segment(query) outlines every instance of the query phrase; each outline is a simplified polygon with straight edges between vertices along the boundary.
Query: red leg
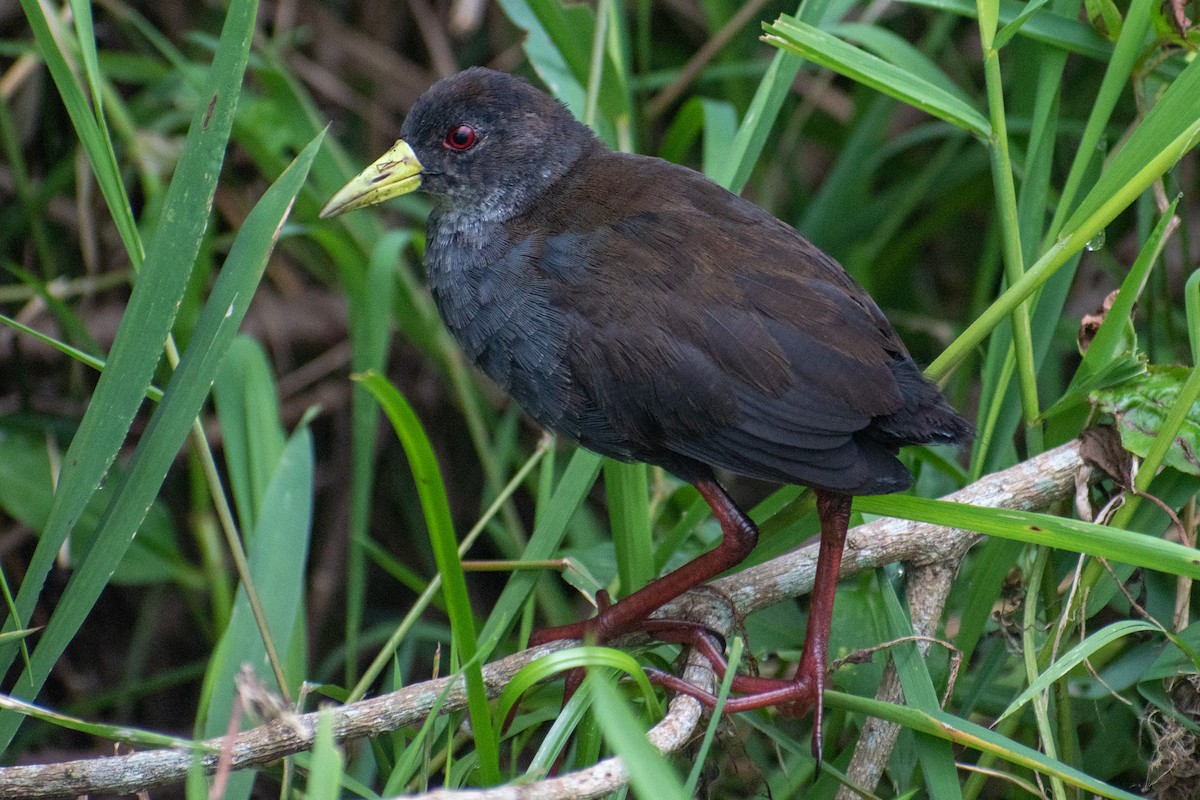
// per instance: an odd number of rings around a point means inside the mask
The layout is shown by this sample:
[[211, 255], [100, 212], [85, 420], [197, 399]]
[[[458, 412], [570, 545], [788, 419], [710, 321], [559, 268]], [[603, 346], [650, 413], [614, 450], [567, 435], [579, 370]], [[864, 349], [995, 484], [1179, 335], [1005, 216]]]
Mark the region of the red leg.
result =
[[[714, 480], [695, 483], [721, 525], [723, 538], [717, 547], [614, 604], [602, 606], [597, 616], [582, 622], [535, 632], [530, 641], [535, 645], [560, 639], [593, 637], [602, 642], [633, 630], [658, 628], [669, 641], [685, 641], [701, 647], [720, 675], [724, 675], [725, 663], [714, 640], [704, 632], [645, 624], [650, 614], [668, 602], [742, 562], [757, 544], [758, 529]], [[800, 663], [791, 681], [736, 675], [732, 688], [744, 696], [728, 699], [725, 708], [729, 713], [776, 705], [788, 716], [801, 717], [811, 709], [814, 713], [813, 754], [820, 762], [822, 751], [823, 694], [826, 682], [827, 652], [834, 601], [852, 502], [851, 496], [818, 489], [815, 500], [822, 530], [808, 625]], [[652, 671], [654, 680], [712, 705], [714, 697], [676, 678]]]
[[722, 540], [718, 546], [612, 605], [601, 608], [596, 617], [578, 623], [537, 631], [531, 637], [531, 644], [535, 645], [560, 639], [594, 637], [601, 642], [638, 629], [651, 613], [685, 592], [715, 577], [742, 562], [757, 544], [758, 529], [714, 480], [696, 482], [696, 487], [712, 509], [722, 528]]
[[[827, 677], [827, 653], [836, 589], [851, 507], [851, 497], [817, 489], [817, 508], [821, 526], [821, 538], [808, 625], [800, 663], [792, 680], [767, 679], [749, 676], [736, 676], [732, 683], [732, 690], [744, 696], [727, 699], [725, 710], [731, 713], [780, 704], [782, 713], [796, 717], [803, 716], [811, 708], [814, 712], [813, 754], [820, 762], [822, 754], [823, 694]], [[668, 628], [668, 638], [673, 641], [685, 641], [699, 648], [712, 663], [719, 677], [724, 677], [725, 662], [710, 633], [681, 627]], [[695, 697], [711, 707], [716, 698], [673, 676], [647, 670], [654, 681], [669, 688]]]

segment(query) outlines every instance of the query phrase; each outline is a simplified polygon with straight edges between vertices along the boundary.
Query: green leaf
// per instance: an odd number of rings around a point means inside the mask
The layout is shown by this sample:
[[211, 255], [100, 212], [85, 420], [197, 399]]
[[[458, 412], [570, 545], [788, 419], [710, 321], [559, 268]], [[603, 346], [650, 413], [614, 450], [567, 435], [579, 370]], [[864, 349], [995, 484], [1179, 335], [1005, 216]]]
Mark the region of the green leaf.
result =
[[991, 126], [982, 114], [959, 96], [909, 71], [849, 44], [824, 31], [794, 18], [782, 16], [775, 23], [763, 26], [767, 33], [763, 40], [778, 47], [784, 48], [818, 64], [966, 130], [983, 139], [990, 138]]
[[484, 780], [492, 785], [499, 782], [499, 752], [489, 716], [487, 695], [477, 654], [475, 626], [444, 483], [434, 452], [417, 416], [403, 395], [378, 373], [361, 376], [361, 384], [374, 395], [387, 415], [404, 448], [416, 485], [435, 558], [441, 576], [454, 643], [464, 663], [470, 715]]
[[[548, 501], [539, 505], [539, 511], [533, 533], [521, 557], [521, 561], [543, 561], [554, 557], [566, 533], [567, 526], [593, 487], [604, 458], [587, 450], [577, 449]], [[481, 647], [485, 655], [490, 652], [511, 627], [532, 591], [539, 576], [536, 570], [516, 570], [513, 574], [498, 598], [480, 635]]]
[[242, 531], [252, 531], [258, 523], [264, 493], [286, 443], [286, 436], [279, 413], [276, 387], [270, 366], [261, 345], [249, 336], [237, 336], [231, 344], [213, 387], [213, 396], [221, 428], [226, 467]]
[[1012, 764], [1034, 770], [1045, 775], [1056, 777], [1071, 785], [1113, 800], [1139, 800], [1138, 796], [1105, 783], [1096, 778], [982, 726], [941, 711], [923, 711], [870, 699], [827, 690], [825, 696], [827, 705], [893, 722], [1005, 760]]
[[[291, 167], [267, 190], [246, 219], [199, 318], [193, 336], [135, 450], [127, 475], [121, 482], [99, 522], [97, 536], [72, 577], [32, 657], [30, 672], [13, 695], [30, 698], [39, 688], [82, 623], [127, 550], [209, 392], [221, 362], [247, 310], [283, 222], [303, 182], [323, 136], [319, 136], [300, 153]], [[50, 539], [49, 531], [62, 507], [57, 502], [63, 490], [62, 481], [36, 556]], [[18, 720], [7, 717], [0, 720], [0, 742], [7, 742], [15, 731]], [[92, 414], [118, 413], [94, 399], [84, 419], [84, 425]], [[114, 371], [121, 374], [114, 357], [101, 377], [101, 382]], [[83, 435], [82, 424], [68, 452], [68, 459]], [[79, 518], [77, 512], [70, 521], [72, 528]], [[143, 394], [149, 380], [137, 387]], [[79, 495], [85, 504], [91, 492]]]
[[972, 103], [962, 89], [940, 70], [934, 62], [919, 49], [897, 34], [885, 28], [861, 23], [844, 22], [829, 26], [830, 33], [862, 46], [865, 50], [955, 97], [968, 106]]
[[593, 712], [599, 723], [606, 741], [623, 761], [628, 774], [630, 787], [640, 797], [661, 800], [685, 800], [689, 797], [678, 774], [664, 756], [650, 744], [646, 737], [646, 727], [633, 712], [625, 698], [600, 674], [590, 669], [583, 688], [593, 695]]
[[[771, 133], [779, 113], [803, 62], [792, 52], [780, 50], [771, 61], [739, 126], [728, 156], [716, 169], [705, 172], [718, 184], [735, 193], [742, 191]], [[822, 4], [801, 2], [795, 16], [809, 19], [810, 14], [817, 15]]]
[[654, 577], [654, 551], [651, 533], [647, 467], [643, 464], [627, 464], [607, 459], [604, 464], [605, 486], [622, 596], [629, 595], [648, 584]]
[[1084, 7], [1089, 20], [1094, 28], [1102, 35], [1109, 40], [1116, 41], [1121, 32], [1123, 22], [1120, 11], [1111, 0], [1084, 0]]
[[[928, 711], [940, 711], [941, 707], [925, 660], [920, 653], [915, 641], [897, 643], [892, 649], [892, 655], [903, 690], [903, 695], [907, 704], [915, 708]], [[936, 737], [917, 735], [916, 748], [930, 797], [947, 798], [961, 798], [962, 794], [957, 775], [953, 751], [946, 742]], [[889, 635], [895, 639], [914, 635], [913, 627], [890, 583], [880, 577], [878, 581], [886, 615]]]
[[[1106, 62], [1111, 57], [1112, 45], [1092, 28], [1075, 19], [1062, 16], [1050, 10], [1042, 10], [1035, 13], [1022, 24], [1019, 30], [1021, 35], [1037, 41]], [[949, 12], [972, 18], [977, 14], [976, 0], [903, 0], [910, 4]], [[1006, 25], [1015, 21], [1027, 10], [1027, 4], [1013, 0], [1000, 0], [998, 11], [1000, 24]], [[998, 34], [996, 42], [1001, 40]]]
[[620, 672], [633, 679], [643, 697], [652, 716], [661, 717], [662, 709], [646, 674], [635, 658], [623, 651], [608, 647], [584, 645], [557, 651], [532, 661], [516, 673], [506, 685], [497, 701], [493, 721], [498, 731], [503, 727], [511, 710], [525, 693], [536, 684], [575, 669], [584, 668], [603, 668]]
[[954, 527], [1009, 539], [1106, 558], [1171, 574], [1200, 578], [1200, 550], [1139, 533], [1051, 515], [1012, 509], [987, 508], [904, 495], [889, 495], [877, 497], [855, 497], [855, 507], [857, 511]]
[[[305, 570], [311, 535], [314, 460], [311, 432], [303, 427], [291, 436], [276, 466], [263, 500], [263, 513], [248, 547], [247, 558], [251, 580], [262, 605], [263, 621], [278, 653], [287, 653], [297, 624], [305, 619]], [[223, 734], [228, 727], [236, 692], [235, 678], [246, 663], [270, 686], [275, 686], [273, 675], [266, 665], [266, 648], [244, 585], [238, 589], [230, 620], [211, 656], [203, 685], [197, 727], [198, 738], [209, 738]], [[255, 776], [252, 772], [234, 773], [226, 798], [247, 797]], [[288, 681], [295, 689], [302, 676], [290, 674]]]
[[[143, 267], [121, 319], [107, 363], [85, 415], [65, 455], [52, 510], [15, 601], [19, 616], [28, 619], [57, 553], [111, 465], [142, 402], [171, 327], [205, 231], [247, 59], [257, 8], [255, 0], [238, 0], [230, 5], [219, 48], [209, 73], [208, 95], [213, 105], [196, 109], [166, 200], [168, 211], [152, 238]], [[37, 32], [46, 26], [39, 7], [33, 0], [25, 0], [26, 13]], [[68, 73], [57, 85], [70, 106], [78, 88]], [[66, 63], [51, 43], [38, 35], [49, 63]], [[0, 673], [11, 664], [15, 650], [7, 647], [0, 651]], [[8, 740], [8, 728], [0, 724], [0, 750]]]
[[1056, 271], [1069, 262], [1120, 213], [1186, 154], [1200, 137], [1200, 58], [1192, 61], [1170, 85], [1156, 104], [1113, 156], [1095, 184], [1063, 227], [1056, 240], [1027, 271], [982, 312], [926, 370], [926, 374], [935, 379], [943, 377], [981, 343], [1021, 303], [1049, 280]]
[[308, 771], [308, 780], [306, 790], [306, 800], [338, 800], [342, 796], [340, 791], [345, 759], [334, 740], [332, 728], [333, 714], [329, 711], [321, 711], [318, 716], [318, 725], [313, 744], [312, 756]]
[[1128, 382], [1095, 391], [1091, 396], [1103, 412], [1111, 415], [1115, 421], [1125, 449], [1143, 458], [1149, 456], [1176, 407], [1187, 409], [1177, 413], [1182, 417], [1175, 431], [1169, 433], [1169, 446], [1158, 445], [1164, 452], [1160, 462], [1189, 474], [1200, 475], [1200, 399], [1196, 398], [1200, 390], [1200, 370], [1183, 367], [1166, 367], [1151, 365], [1146, 374]]
[[1140, 632], [1161, 630], [1158, 625], [1138, 620], [1124, 620], [1112, 624], [1089, 636], [1060, 657], [1043, 672], [1013, 701], [997, 719], [997, 723], [1014, 713], [1040, 693], [1047, 691], [1049, 687], [1102, 648], [1126, 636]]

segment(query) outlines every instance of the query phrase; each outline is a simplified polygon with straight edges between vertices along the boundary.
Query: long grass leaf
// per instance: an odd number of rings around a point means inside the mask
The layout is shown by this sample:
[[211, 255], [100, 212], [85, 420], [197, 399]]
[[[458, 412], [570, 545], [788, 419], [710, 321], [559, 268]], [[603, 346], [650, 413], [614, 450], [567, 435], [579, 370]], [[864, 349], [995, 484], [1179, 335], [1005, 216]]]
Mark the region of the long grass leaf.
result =
[[[237, 0], [230, 5], [219, 47], [209, 74], [207, 97], [211, 103], [196, 110], [167, 198], [168, 210], [147, 248], [147, 258], [122, 317], [109, 357], [87, 410], [63, 460], [55, 503], [15, 602], [20, 618], [28, 618], [58, 551], [115, 458], [147, 390], [175, 316], [205, 230], [247, 60], [257, 7], [255, 0]], [[0, 672], [12, 662], [11, 647], [0, 650]]]
[[957, 745], [994, 755], [1013, 764], [1062, 779], [1066, 783], [1112, 800], [1139, 800], [1137, 795], [1112, 786], [1096, 778], [982, 726], [941, 711], [923, 711], [834, 691], [827, 691], [824, 698], [829, 706], [880, 718], [947, 740]]
[[1048, 690], [1050, 686], [1101, 649], [1126, 636], [1141, 632], [1161, 630], [1157, 624], [1139, 620], [1124, 620], [1109, 625], [1089, 636], [1060, 657], [1044, 671], [1017, 697], [1009, 705], [997, 719], [997, 723], [1014, 713], [1039, 694]]
[[987, 119], [961, 97], [898, 66], [869, 53], [809, 24], [785, 16], [763, 28], [768, 32], [764, 39], [775, 46], [784, 48], [860, 83], [922, 110], [985, 139], [991, 136], [991, 127]]
[[[323, 137], [319, 135], [297, 158], [294, 164], [270, 187], [246, 219], [199, 319], [191, 340], [134, 453], [128, 471], [105, 510], [90, 548], [72, 577], [31, 659], [31, 671], [13, 692], [17, 697], [33, 697], [99, 596], [129, 546], [209, 392], [221, 362], [244, 318], [283, 221], [307, 175], [307, 171]], [[0, 742], [7, 743], [15, 730], [16, 719], [0, 717]]]
[[389, 419], [404, 448], [416, 485], [435, 558], [442, 581], [454, 643], [462, 660], [468, 665], [465, 671], [469, 708], [483, 779], [492, 785], [500, 781], [498, 745], [490, 723], [487, 697], [477, 653], [475, 626], [444, 483], [433, 449], [415, 413], [404, 397], [388, 381], [378, 374], [367, 374], [361, 378], [362, 385], [376, 397]]
[[885, 497], [855, 497], [855, 510], [969, 530], [994, 536], [1106, 558], [1171, 574], [1200, 578], [1200, 550], [1143, 534], [1046, 514], [1009, 509], [985, 508], [911, 496], [892, 495]]

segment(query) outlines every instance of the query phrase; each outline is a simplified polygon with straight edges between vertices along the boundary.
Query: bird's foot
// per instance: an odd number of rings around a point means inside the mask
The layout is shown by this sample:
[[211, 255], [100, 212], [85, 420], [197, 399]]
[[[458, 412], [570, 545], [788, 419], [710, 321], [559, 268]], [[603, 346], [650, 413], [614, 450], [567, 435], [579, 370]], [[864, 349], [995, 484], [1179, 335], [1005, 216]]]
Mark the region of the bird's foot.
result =
[[[731, 680], [730, 695], [723, 705], [723, 713], [734, 713], [775, 706], [784, 717], [797, 719], [813, 713], [813, 729], [812, 750], [814, 758], [820, 763], [823, 755], [823, 696], [825, 681], [823, 670], [805, 669], [803, 661], [792, 679], [778, 679], [736, 674]], [[665, 671], [648, 667], [644, 669], [651, 682], [675, 692], [693, 697], [710, 710], [716, 707], [717, 699], [715, 695]], [[723, 680], [727, 669], [727, 663], [719, 650], [715, 650], [715, 642], [710, 641], [709, 645], [700, 647], [702, 653], [712, 666], [719, 680]]]
[[[765, 678], [752, 675], [734, 675], [731, 681], [731, 696], [722, 707], [726, 713], [734, 713], [772, 706], [778, 707], [781, 714], [789, 718], [801, 718], [812, 712], [814, 717], [813, 754], [819, 763], [822, 756], [823, 693], [826, 681], [825, 665], [811, 655], [802, 658], [792, 679]], [[647, 621], [643, 629], [660, 640], [690, 645], [708, 661], [719, 681], [724, 681], [729, 665], [724, 655], [724, 644], [718, 635], [703, 626], [690, 622], [656, 619]], [[717, 700], [715, 695], [676, 676], [654, 668], [647, 668], [646, 673], [653, 682], [678, 693], [689, 695], [709, 708], [715, 707]]]
[[597, 616], [575, 623], [536, 630], [530, 635], [529, 646], [536, 646], [559, 640], [579, 639], [589, 643], [602, 644], [621, 634], [637, 630], [640, 620], [630, 620], [619, 603], [613, 604], [606, 590], [597, 591], [596, 600], [598, 611]]

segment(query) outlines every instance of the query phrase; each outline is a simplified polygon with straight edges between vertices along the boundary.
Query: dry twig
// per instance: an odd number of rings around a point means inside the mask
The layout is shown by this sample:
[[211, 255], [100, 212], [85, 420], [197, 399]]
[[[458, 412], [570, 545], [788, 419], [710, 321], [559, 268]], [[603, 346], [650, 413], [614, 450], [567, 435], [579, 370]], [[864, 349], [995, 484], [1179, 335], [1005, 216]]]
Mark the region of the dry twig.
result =
[[[970, 532], [902, 520], [880, 519], [851, 531], [842, 568], [843, 576], [900, 561], [936, 577], [931, 583], [917, 582], [928, 595], [914, 615], [918, 633], [927, 635], [940, 616], [953, 566], [979, 535]], [[0, 768], [0, 797], [11, 799], [131, 793], [185, 779], [193, 757], [189, 752], [162, 750], [56, 764]], [[695, 620], [721, 633], [734, 629], [734, 618], [812, 590], [817, 548], [814, 544], [712, 583], [715, 591], [692, 592], [659, 611], [661, 617]], [[1039, 510], [1074, 495], [1077, 474], [1090, 469], [1081, 457], [1078, 442], [1072, 442], [985, 478], [946, 499], [980, 506]], [[334, 738], [339, 741], [377, 735], [422, 721], [443, 691], [448, 692], [442, 713], [466, 707], [466, 693], [458, 676], [430, 681], [332, 710]], [[532, 784], [454, 793], [439, 791], [425, 797], [443, 800], [546, 800], [599, 797], [624, 785], [626, 772], [618, 759], [608, 759], [589, 769]], [[230, 749], [233, 770], [265, 764], [310, 747], [316, 727], [316, 712], [284, 722], [274, 722], [236, 735]], [[701, 716], [698, 702], [680, 696], [671, 702], [667, 717], [650, 732], [650, 741], [664, 753], [677, 749], [689, 740]], [[496, 696], [521, 667], [547, 653], [570, 646], [572, 642], [556, 642], [510, 656], [483, 668], [488, 694]], [[702, 659], [690, 659], [685, 679], [702, 686], [712, 677]], [[214, 753], [200, 757], [206, 770], [214, 770], [223, 739], [208, 741]], [[871, 763], [884, 763], [891, 746], [872, 748]], [[869, 770], [858, 777], [865, 785]]]

